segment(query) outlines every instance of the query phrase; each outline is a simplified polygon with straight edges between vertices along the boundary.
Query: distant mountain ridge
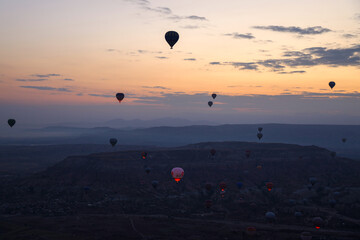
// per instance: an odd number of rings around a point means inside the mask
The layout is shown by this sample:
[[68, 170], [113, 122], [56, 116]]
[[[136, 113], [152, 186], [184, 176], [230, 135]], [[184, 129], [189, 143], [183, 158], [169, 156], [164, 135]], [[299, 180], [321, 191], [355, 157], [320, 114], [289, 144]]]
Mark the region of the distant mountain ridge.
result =
[[[201, 142], [218, 141], [239, 141], [254, 142], [277, 143], [287, 143], [305, 145], [315, 145], [327, 148], [343, 156], [360, 159], [360, 125], [301, 125], [279, 124], [243, 124], [239, 125], [231, 124], [214, 126], [204, 125], [198, 125], [178, 127], [160, 127], [129, 129], [117, 129], [105, 127], [93, 128], [50, 127], [42, 129], [34, 130], [30, 133], [36, 133], [37, 138], [0, 138], [0, 144], [91, 144], [101, 144], [108, 143], [109, 138], [118, 138], [120, 144], [127, 145], [155, 145], [161, 147], [173, 147]], [[256, 136], [259, 126], [263, 127], [263, 138], [259, 141]], [[342, 138], [348, 139], [344, 144]]]

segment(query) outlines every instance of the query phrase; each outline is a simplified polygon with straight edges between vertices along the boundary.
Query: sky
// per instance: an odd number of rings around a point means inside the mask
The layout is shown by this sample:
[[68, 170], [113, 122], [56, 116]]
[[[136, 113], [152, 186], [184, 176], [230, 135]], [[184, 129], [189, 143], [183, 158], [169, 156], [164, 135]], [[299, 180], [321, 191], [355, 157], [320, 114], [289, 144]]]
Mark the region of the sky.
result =
[[[104, 121], [117, 118], [128, 119], [151, 119], [170, 117], [226, 123], [275, 123], [360, 124], [360, 0], [305, 0], [299, 1], [269, 0], [199, 0], [195, 1], [161, 0], [0, 0], [0, 121], [6, 122], [8, 118], [14, 118], [27, 125], [83, 121]], [[165, 33], [170, 30], [177, 31], [181, 37], [172, 50], [164, 39]], [[125, 94], [124, 100], [120, 105], [115, 98], [117, 91]], [[213, 92], [218, 95], [210, 109], [207, 104]], [[333, 90], [327, 85], [331, 81], [337, 82]]]

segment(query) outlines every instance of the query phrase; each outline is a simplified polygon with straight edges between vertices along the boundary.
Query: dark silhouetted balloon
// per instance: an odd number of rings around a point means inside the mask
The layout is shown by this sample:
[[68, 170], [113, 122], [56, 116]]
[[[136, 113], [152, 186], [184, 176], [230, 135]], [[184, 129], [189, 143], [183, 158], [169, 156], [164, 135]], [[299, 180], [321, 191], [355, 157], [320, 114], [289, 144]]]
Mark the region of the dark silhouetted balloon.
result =
[[330, 84], [329, 85], [332, 90], [336, 84], [334, 84], [336, 83], [332, 81], [328, 83]]
[[314, 177], [310, 177], [309, 180], [309, 181], [313, 187], [316, 183], [317, 181], [317, 178]]
[[118, 140], [115, 138], [111, 138], [109, 141], [112, 146], [114, 147], [117, 143]]
[[337, 203], [335, 199], [330, 199], [329, 202], [330, 205], [333, 209], [335, 207], [336, 203]]
[[212, 189], [212, 184], [211, 183], [207, 183], [205, 184], [205, 188], [207, 191], [211, 191]]
[[209, 107], [211, 107], [213, 104], [213, 102], [211, 101], [208, 102]]
[[119, 102], [120, 104], [121, 102], [124, 98], [126, 96], [122, 93], [118, 93], [117, 92], [116, 97]]
[[153, 180], [152, 183], [153, 188], [156, 189], [159, 183], [157, 180]]
[[258, 130], [258, 132], [262, 132], [263, 128], [261, 127], [259, 127]]
[[145, 171], [148, 175], [151, 171], [151, 168], [150, 167], [146, 167], [148, 168], [145, 168]]
[[344, 143], [348, 140], [346, 138], [342, 138], [342, 142]]
[[324, 222], [322, 218], [320, 217], [314, 217], [312, 221], [316, 229], [319, 229], [323, 226]]
[[245, 153], [246, 158], [249, 158], [251, 154], [251, 151], [250, 150], [246, 150]]
[[298, 212], [298, 211], [294, 213], [294, 216], [297, 218], [301, 218], [303, 216], [302, 212]]
[[217, 94], [213, 93], [212, 96], [212, 97], [214, 100], [217, 96]]
[[178, 167], [175, 167], [177, 168], [173, 168], [171, 171], [171, 174], [175, 181], [178, 182], [183, 178], [184, 174], [184, 170], [182, 168]]
[[273, 187], [273, 183], [272, 182], [268, 182], [267, 181], [266, 186], [269, 192], [270, 191], [271, 191]]
[[16, 121], [15, 119], [9, 119], [8, 121], [8, 125], [11, 127], [13, 127], [15, 125]]
[[214, 156], [216, 154], [216, 150], [215, 149], [211, 149], [210, 152], [211, 156]]
[[212, 205], [212, 201], [210, 200], [206, 200], [205, 202], [205, 206], [206, 208], [210, 208]]
[[256, 234], [256, 228], [254, 227], [247, 227], [246, 232], [248, 235], [253, 236]]
[[260, 141], [263, 136], [263, 134], [262, 133], [258, 133], [257, 136]]
[[165, 34], [165, 38], [168, 44], [170, 45], [171, 49], [172, 49], [175, 44], [176, 44], [179, 39], [179, 34], [177, 32], [173, 31], [169, 31]]
[[265, 215], [266, 219], [270, 221], [271, 221], [275, 220], [276, 216], [275, 213], [271, 212], [267, 212]]

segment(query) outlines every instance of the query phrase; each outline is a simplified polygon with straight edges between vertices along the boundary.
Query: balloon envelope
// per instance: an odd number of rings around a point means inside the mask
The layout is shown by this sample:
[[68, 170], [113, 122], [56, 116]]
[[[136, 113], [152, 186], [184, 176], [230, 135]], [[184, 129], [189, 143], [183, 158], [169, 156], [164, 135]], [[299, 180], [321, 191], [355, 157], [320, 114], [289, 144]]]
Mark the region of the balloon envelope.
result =
[[257, 136], [260, 141], [263, 136], [263, 134], [262, 133], [258, 133]]
[[267, 212], [265, 215], [266, 219], [270, 220], [274, 220], [276, 217], [275, 213], [271, 212]]
[[221, 182], [219, 185], [219, 186], [222, 191], [226, 189], [227, 185], [225, 182]]
[[179, 34], [177, 32], [173, 31], [169, 31], [165, 34], [165, 38], [168, 44], [170, 45], [171, 49], [172, 49], [175, 44], [176, 44], [179, 39]]
[[263, 128], [261, 127], [259, 127], [258, 130], [258, 132], [262, 132]]
[[12, 127], [15, 125], [16, 121], [15, 119], [8, 119], [8, 124], [11, 128]]
[[145, 159], [146, 159], [147, 155], [147, 152], [142, 152], [141, 155], [142, 158]]
[[178, 182], [182, 179], [184, 175], [184, 171], [183, 169], [179, 167], [176, 167], [171, 170], [171, 174], [175, 181]]
[[112, 146], [115, 146], [117, 142], [117, 139], [115, 138], [111, 138], [109, 141]]
[[329, 85], [332, 90], [335, 85], [336, 85], [335, 82], [331, 81], [330, 83], [329, 81]]
[[213, 104], [213, 102], [211, 101], [208, 102], [209, 107], [211, 107]]
[[124, 98], [126, 96], [122, 93], [118, 93], [117, 92], [116, 97], [119, 102], [120, 104], [121, 102]]
[[213, 157], [216, 153], [216, 150], [215, 149], [211, 149], [210, 152], [210, 153]]
[[314, 217], [312, 221], [316, 229], [320, 229], [320, 228], [324, 223], [323, 219], [320, 217]]
[[266, 186], [269, 192], [270, 191], [271, 191], [273, 187], [273, 183], [272, 182], [268, 182], [267, 181]]
[[214, 100], [217, 96], [217, 94], [213, 93], [212, 96], [212, 97]]

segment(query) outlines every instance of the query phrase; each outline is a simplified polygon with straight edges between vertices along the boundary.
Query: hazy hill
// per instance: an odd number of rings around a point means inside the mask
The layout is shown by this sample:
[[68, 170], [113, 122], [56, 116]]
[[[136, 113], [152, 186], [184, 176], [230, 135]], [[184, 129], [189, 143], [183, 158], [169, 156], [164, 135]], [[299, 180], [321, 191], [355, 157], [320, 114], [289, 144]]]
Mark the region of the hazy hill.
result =
[[[255, 142], [259, 141], [256, 136], [259, 125], [231, 125], [209, 126], [164, 127], [158, 127], [126, 130], [107, 128], [87, 128], [53, 127], [23, 132], [28, 138], [14, 137], [0, 138], [0, 144], [83, 144], [87, 143], [96, 144], [107, 143], [109, 138], [114, 137], [118, 138], [120, 144], [129, 145], [153, 145], [169, 147], [178, 146], [194, 143], [208, 141], [246, 141]], [[288, 143], [304, 145], [315, 145], [327, 148], [337, 152], [340, 155], [355, 158], [360, 158], [360, 125], [353, 126], [345, 125], [297, 125], [275, 124], [263, 124], [263, 137], [260, 142], [275, 143]], [[342, 143], [341, 138], [347, 138], [347, 143]], [[30, 137], [34, 133], [37, 137]]]
[[[138, 232], [151, 239], [165, 239], [183, 228], [185, 236], [191, 237], [200, 227], [203, 235], [193, 239], [216, 239], [211, 229], [215, 229], [226, 239], [247, 239], [244, 231], [247, 226], [255, 226], [258, 230], [257, 239], [297, 239], [302, 231], [309, 231], [314, 235], [314, 239], [337, 236], [341, 239], [354, 240], [360, 238], [360, 183], [357, 176], [360, 171], [360, 162], [349, 159], [330, 156], [331, 151], [315, 146], [303, 146], [287, 144], [234, 142], [206, 142], [175, 148], [149, 149], [147, 160], [141, 158], [141, 150], [128, 150], [69, 157], [44, 171], [0, 187], [0, 213], [17, 217], [4, 218], [9, 236], [18, 236], [17, 227], [25, 222], [36, 222], [36, 228], [43, 229], [35, 232], [24, 229], [30, 240], [32, 236], [48, 236], [57, 234], [72, 234], [57, 227], [60, 222], [65, 222], [80, 229], [89, 229], [88, 220], [95, 226], [106, 227], [106, 231], [96, 230], [86, 233], [82, 230], [76, 233], [79, 239], [117, 239], [113, 236], [130, 239], [137, 239]], [[173, 167], [182, 167], [185, 171], [184, 178], [177, 185], [169, 173]], [[315, 216], [320, 216], [327, 222], [323, 230], [319, 231], [312, 227], [311, 219]], [[268, 211], [273, 211], [277, 214], [276, 223], [267, 223], [264, 214]], [[227, 184], [226, 193], [221, 196], [218, 185], [223, 181]], [[273, 182], [274, 187], [270, 193], [264, 185], [269, 181]], [[309, 177], [317, 177], [317, 182], [310, 188]], [[204, 207], [205, 200], [212, 200], [212, 205], [210, 209]], [[114, 226], [115, 219], [126, 225], [121, 227]], [[215, 157], [211, 157], [209, 151], [212, 147], [216, 149]], [[204, 187], [206, 183], [212, 183], [212, 188], [209, 192]], [[301, 218], [294, 217], [295, 210], [304, 214]], [[152, 188], [153, 179], [159, 182], [157, 189]], [[244, 184], [240, 190], [236, 185], [240, 180]], [[246, 149], [252, 151], [248, 159], [245, 154]], [[149, 175], [144, 171], [147, 166], [151, 169]], [[330, 203], [333, 198], [337, 203], [332, 207]], [[151, 231], [160, 227], [165, 231]], [[0, 226], [4, 225], [0, 217]]]

